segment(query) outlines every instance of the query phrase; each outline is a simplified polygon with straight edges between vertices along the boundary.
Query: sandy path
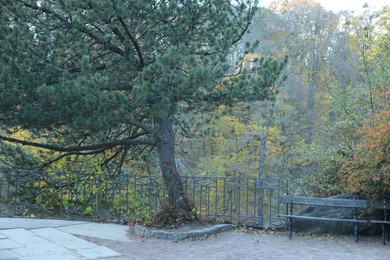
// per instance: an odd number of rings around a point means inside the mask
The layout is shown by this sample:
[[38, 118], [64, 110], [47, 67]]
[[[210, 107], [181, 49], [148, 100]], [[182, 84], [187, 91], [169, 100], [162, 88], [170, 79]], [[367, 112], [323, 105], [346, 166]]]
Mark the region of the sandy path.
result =
[[137, 237], [129, 232], [131, 243], [124, 243], [89, 238], [85, 238], [99, 244], [107, 246], [123, 254], [123, 257], [113, 259], [207, 259], [211, 260], [218, 259], [237, 259], [241, 260], [248, 259], [315, 259], [317, 260], [334, 259], [346, 260], [350, 259], [359, 260], [390, 259], [390, 244], [380, 245], [380, 237], [368, 237], [360, 236], [358, 243], [354, 242], [353, 236], [329, 237], [331, 236], [313, 236], [295, 235], [292, 240], [288, 239], [286, 232], [273, 232], [255, 231], [247, 232], [240, 230], [226, 232], [205, 239], [195, 240], [189, 240], [178, 242], [148, 238]]

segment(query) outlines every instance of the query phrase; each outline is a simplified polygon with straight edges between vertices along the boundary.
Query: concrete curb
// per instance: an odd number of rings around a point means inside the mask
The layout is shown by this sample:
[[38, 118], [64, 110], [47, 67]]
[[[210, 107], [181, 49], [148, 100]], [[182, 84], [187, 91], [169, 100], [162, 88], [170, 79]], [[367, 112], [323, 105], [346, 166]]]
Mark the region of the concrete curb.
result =
[[153, 238], [161, 239], [176, 240], [176, 241], [190, 238], [206, 236], [234, 229], [237, 226], [230, 224], [220, 224], [211, 226], [203, 227], [197, 228], [199, 229], [185, 231], [181, 231], [173, 229], [168, 231], [169, 230], [163, 230], [155, 229], [136, 224], [134, 227], [134, 233], [139, 236]]

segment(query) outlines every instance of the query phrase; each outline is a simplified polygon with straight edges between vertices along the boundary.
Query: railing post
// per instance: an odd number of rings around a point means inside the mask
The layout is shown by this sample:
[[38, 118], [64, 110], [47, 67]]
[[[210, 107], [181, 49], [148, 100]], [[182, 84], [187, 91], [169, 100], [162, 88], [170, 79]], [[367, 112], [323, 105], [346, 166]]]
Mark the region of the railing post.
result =
[[[292, 217], [291, 216], [289, 219], [290, 224], [289, 227], [289, 238], [292, 239], [292, 235], [293, 221]], [[292, 216], [293, 214], [293, 203], [291, 203], [290, 206], [290, 215]], [[286, 203], [287, 205], [289, 204], [287, 203]]]
[[263, 226], [264, 224], [264, 182], [262, 177], [261, 177], [259, 178], [258, 179], [258, 186], [259, 190], [258, 203], [258, 211], [257, 213], [260, 218], [260, 225]]

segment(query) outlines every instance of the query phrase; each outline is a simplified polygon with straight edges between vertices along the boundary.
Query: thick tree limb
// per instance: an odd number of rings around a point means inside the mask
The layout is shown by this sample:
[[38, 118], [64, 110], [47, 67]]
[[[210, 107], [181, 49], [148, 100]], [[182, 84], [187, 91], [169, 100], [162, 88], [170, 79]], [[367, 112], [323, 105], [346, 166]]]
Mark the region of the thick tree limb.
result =
[[150, 129], [149, 125], [145, 124], [141, 122], [136, 121], [131, 119], [127, 119], [124, 121], [128, 124], [138, 127], [142, 129], [147, 133], [151, 133], [153, 132], [152, 129]]
[[139, 59], [139, 61], [142, 67], [145, 67], [145, 64], [142, 52], [138, 43], [134, 37], [133, 37], [128, 28], [126, 24], [121, 16], [119, 16], [117, 17], [119, 21], [124, 29], [126, 33], [133, 45], [137, 53], [137, 55]]
[[57, 146], [53, 145], [34, 142], [27, 141], [13, 138], [7, 137], [0, 135], [0, 140], [8, 142], [20, 144], [26, 146], [30, 146], [54, 151], [63, 152], [80, 152], [87, 151], [106, 150], [118, 146], [142, 145], [148, 145], [155, 146], [156, 144], [154, 140], [146, 139], [128, 139], [116, 140], [108, 142], [98, 144], [82, 146], [64, 147]]
[[[130, 40], [133, 45], [135, 49], [140, 63], [142, 67], [145, 67], [145, 64], [142, 52], [140, 46], [133, 35], [131, 33], [127, 25], [123, 19], [120, 15], [117, 15], [117, 18], [119, 21], [124, 30], [125, 30], [126, 34]], [[114, 9], [117, 13], [118, 13], [115, 1], [112, 1]]]

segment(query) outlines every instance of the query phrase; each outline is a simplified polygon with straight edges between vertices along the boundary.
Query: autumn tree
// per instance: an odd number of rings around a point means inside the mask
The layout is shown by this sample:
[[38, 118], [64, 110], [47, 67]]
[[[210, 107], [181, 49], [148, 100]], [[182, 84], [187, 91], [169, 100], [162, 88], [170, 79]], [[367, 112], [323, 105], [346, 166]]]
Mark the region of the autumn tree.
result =
[[389, 6], [385, 6], [380, 10], [376, 11], [366, 10], [364, 14], [351, 21], [351, 27], [355, 29], [352, 40], [356, 49], [360, 55], [361, 65], [361, 75], [364, 80], [360, 90], [360, 98], [355, 98], [355, 103], [359, 104], [362, 112], [358, 114], [359, 122], [354, 128], [355, 131], [354, 140], [356, 144], [353, 151], [348, 158], [344, 158], [340, 174], [342, 175], [343, 184], [347, 190], [364, 195], [370, 198], [388, 198], [390, 195], [390, 187], [389, 152], [390, 142], [389, 138], [390, 128], [389, 124], [390, 120], [389, 77], [389, 62], [390, 52], [388, 47], [390, 43], [390, 30], [389, 23], [390, 11]]
[[361, 137], [352, 158], [346, 158], [341, 170], [343, 182], [347, 190], [363, 195], [367, 197], [377, 199], [388, 198], [390, 195], [390, 89], [376, 96], [377, 102], [377, 108], [374, 114], [369, 112], [365, 121], [361, 127], [357, 129], [357, 135]]
[[[264, 59], [258, 61], [260, 69], [251, 72], [257, 75], [256, 80], [240, 69], [235, 70], [236, 75], [225, 75], [230, 66], [226, 59], [232, 46], [238, 43], [249, 27], [258, 1], [237, 0], [213, 1], [145, 0], [79, 1], [69, 0], [47, 1], [24, 0], [6, 1], [1, 4], [0, 43], [2, 47], [0, 51], [1, 68], [0, 75], [0, 140], [59, 152], [61, 157], [72, 155], [110, 154], [106, 161], [123, 160], [134, 149], [142, 150], [146, 147], [156, 147], [161, 171], [168, 195], [169, 205], [179, 217], [185, 217], [192, 209], [183, 189], [175, 162], [175, 126], [186, 127], [179, 115], [193, 111], [209, 111], [222, 104], [231, 105], [240, 100], [262, 99], [269, 95], [269, 91], [284, 64]], [[12, 134], [22, 129], [31, 131], [31, 139], [14, 138]]]
[[[276, 138], [280, 143], [281, 154], [267, 153], [267, 168], [273, 175], [286, 176], [298, 179], [319, 196], [327, 196], [341, 191], [339, 171], [345, 157], [353, 155], [354, 146], [357, 141], [354, 131], [362, 124], [368, 110], [375, 106], [375, 98], [370, 94], [376, 89], [380, 89], [380, 84], [387, 84], [385, 79], [388, 69], [386, 39], [387, 37], [386, 28], [388, 13], [385, 8], [377, 13], [367, 12], [361, 17], [346, 11], [335, 13], [326, 10], [313, 1], [275, 1], [270, 10], [262, 10], [255, 30], [260, 43], [258, 53], [276, 56], [283, 52], [289, 56], [289, 64], [286, 72], [289, 76], [282, 89], [275, 109], [277, 113], [274, 127], [278, 130]], [[278, 143], [272, 142], [269, 152], [278, 149]]]

